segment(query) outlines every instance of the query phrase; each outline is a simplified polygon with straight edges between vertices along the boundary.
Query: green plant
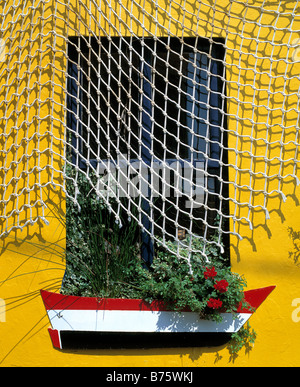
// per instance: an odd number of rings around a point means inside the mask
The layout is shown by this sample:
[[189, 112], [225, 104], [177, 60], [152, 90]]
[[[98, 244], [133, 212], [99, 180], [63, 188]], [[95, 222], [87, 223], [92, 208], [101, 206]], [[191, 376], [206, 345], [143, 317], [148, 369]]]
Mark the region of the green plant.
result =
[[[139, 260], [138, 237], [137, 223], [129, 220], [124, 212], [120, 213], [121, 217], [120, 223], [116, 223], [113, 213], [107, 208], [106, 204], [92, 192], [84, 174], [79, 174], [77, 182], [80, 186], [80, 194], [77, 199], [80, 208], [67, 196], [66, 229], [67, 233], [66, 250], [66, 271], [61, 290], [62, 294], [73, 294], [83, 296], [114, 297], [131, 297], [133, 288], [124, 287], [123, 282], [131, 275], [130, 271], [133, 263]], [[74, 170], [68, 170], [68, 177], [74, 177]], [[70, 189], [73, 189], [72, 183]]]
[[256, 333], [250, 326], [249, 322], [247, 322], [247, 324], [241, 328], [238, 332], [232, 334], [231, 339], [231, 340], [228, 345], [228, 349], [231, 356], [234, 358], [240, 350], [244, 347], [245, 347], [246, 351], [250, 350], [252, 345], [254, 345], [256, 337]]
[[[136, 268], [137, 276], [134, 285], [139, 288], [141, 297], [149, 302], [155, 299], [163, 300], [167, 303], [174, 309], [180, 309], [188, 307], [189, 309], [198, 313], [202, 318], [210, 318], [220, 322], [222, 320], [221, 311], [234, 313], [238, 304], [243, 301], [243, 291], [246, 283], [243, 277], [231, 272], [230, 267], [226, 267], [221, 261], [216, 260], [209, 264], [204, 261], [201, 253], [192, 255], [189, 262], [179, 257], [168, 249], [161, 247], [157, 247], [157, 253], [149, 272], [138, 266]], [[198, 249], [201, 241], [194, 239]], [[167, 243], [169, 249], [172, 242]], [[184, 243], [189, 243], [188, 239]], [[214, 248], [212, 247], [212, 251], [214, 254]], [[208, 258], [210, 255], [208, 251]]]
[[[78, 198], [80, 209], [67, 197], [67, 258], [66, 272], [61, 291], [65, 294], [117, 298], [136, 298], [143, 299], [149, 302], [153, 300], [162, 300], [172, 309], [179, 310], [186, 308], [198, 313], [203, 318], [208, 318], [220, 322], [222, 318], [221, 312], [229, 312], [234, 313], [238, 304], [243, 303], [244, 291], [247, 283], [243, 277], [231, 271], [230, 267], [226, 265], [228, 258], [220, 256], [218, 247], [216, 243], [207, 243], [205, 251], [208, 259], [211, 263], [207, 263], [202, 254], [204, 243], [201, 238], [187, 236], [180, 244], [178, 253], [178, 244], [169, 240], [162, 245], [160, 238], [156, 238], [155, 257], [152, 266], [146, 269], [140, 257], [139, 228], [135, 220], [129, 220], [126, 211], [119, 211], [122, 227], [116, 222], [113, 214], [107, 207], [105, 203], [90, 191], [84, 175], [80, 174], [78, 178], [81, 194]], [[239, 335], [234, 335], [230, 347], [231, 353], [236, 352], [248, 342], [252, 343], [255, 338], [255, 334], [246, 335], [244, 328]], [[211, 242], [217, 242], [219, 235], [211, 235]], [[186, 245], [191, 246], [193, 252], [190, 257]], [[71, 176], [74, 171], [69, 171]]]

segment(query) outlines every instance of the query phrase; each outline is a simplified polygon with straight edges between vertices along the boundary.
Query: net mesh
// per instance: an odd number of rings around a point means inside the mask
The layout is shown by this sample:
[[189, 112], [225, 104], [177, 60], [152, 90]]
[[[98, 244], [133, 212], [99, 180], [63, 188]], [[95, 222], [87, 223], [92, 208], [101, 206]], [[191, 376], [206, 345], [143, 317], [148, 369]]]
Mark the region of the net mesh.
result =
[[114, 213], [116, 222], [122, 227], [122, 213], [138, 222], [150, 256], [153, 242], [160, 243], [187, 261], [196, 250], [206, 257], [207, 246], [213, 245], [224, 251], [224, 236], [232, 234], [242, 239], [240, 224], [247, 224], [252, 230], [256, 212], [268, 220], [271, 197], [286, 201], [285, 184], [291, 181], [298, 186], [299, 74], [300, 17], [298, 1], [175, 1], [145, 0], [93, 1], [14, 0], [1, 2], [0, 81], [1, 92], [0, 113], [1, 126], [0, 141], [0, 209], [1, 237], [41, 220], [47, 223], [50, 219], [45, 215], [50, 189], [59, 188], [80, 207], [81, 184], [88, 184], [92, 193]]

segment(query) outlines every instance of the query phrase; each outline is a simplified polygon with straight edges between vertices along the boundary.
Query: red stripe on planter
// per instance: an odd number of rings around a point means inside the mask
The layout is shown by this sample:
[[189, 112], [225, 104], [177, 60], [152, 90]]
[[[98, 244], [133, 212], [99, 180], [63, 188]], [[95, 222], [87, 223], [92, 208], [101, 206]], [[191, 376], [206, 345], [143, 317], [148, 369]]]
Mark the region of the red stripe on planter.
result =
[[[248, 302], [251, 308], [246, 309], [248, 308], [242, 308], [240, 304], [237, 310], [238, 313], [253, 313], [262, 303], [268, 296], [276, 287], [277, 286], [270, 286], [268, 287], [250, 290], [244, 292], [245, 298], [244, 298], [246, 302]], [[250, 309], [254, 307], [254, 310]]]
[[52, 341], [53, 346], [56, 348], [60, 349], [62, 348], [61, 345], [60, 336], [58, 330], [49, 328], [48, 330]]
[[[41, 290], [41, 295], [47, 310], [55, 309], [56, 310], [109, 310], [156, 311], [169, 311], [171, 310], [163, 301], [154, 301], [150, 304], [140, 299], [117, 299], [107, 298], [83, 297], [59, 294]], [[266, 298], [275, 288], [275, 286], [271, 286], [263, 288], [245, 291], [245, 300], [250, 304], [251, 308], [257, 309]], [[253, 313], [253, 310], [241, 307], [241, 304], [237, 309], [237, 313]]]
[[154, 301], [150, 304], [140, 299], [117, 299], [107, 298], [85, 297], [80, 297], [49, 292], [41, 289], [41, 295], [47, 310], [55, 309], [62, 310], [134, 310], [138, 311], [142, 310], [147, 311], [166, 311], [171, 310], [161, 301]]

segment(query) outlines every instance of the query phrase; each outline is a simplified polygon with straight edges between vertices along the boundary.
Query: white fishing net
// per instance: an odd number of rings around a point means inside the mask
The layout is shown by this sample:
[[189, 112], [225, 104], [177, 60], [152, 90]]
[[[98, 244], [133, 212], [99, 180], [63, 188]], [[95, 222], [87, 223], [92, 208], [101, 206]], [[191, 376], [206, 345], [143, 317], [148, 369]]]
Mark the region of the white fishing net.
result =
[[153, 254], [153, 242], [161, 243], [186, 260], [197, 250], [205, 257], [207, 245], [214, 245], [224, 252], [224, 237], [233, 234], [241, 238], [239, 225], [247, 223], [252, 228], [255, 211], [269, 218], [269, 199], [278, 196], [285, 202], [284, 183], [293, 180], [297, 185], [299, 114], [299, 48], [300, 17], [298, 1], [187, 1], [121, 0], [114, 2], [108, 0], [41, 1], [1, 1], [0, 106], [0, 210], [1, 236], [39, 221], [48, 222], [45, 212], [50, 189], [60, 187], [77, 205], [80, 194], [80, 178], [109, 207], [122, 228], [120, 211], [139, 223], [148, 258]]

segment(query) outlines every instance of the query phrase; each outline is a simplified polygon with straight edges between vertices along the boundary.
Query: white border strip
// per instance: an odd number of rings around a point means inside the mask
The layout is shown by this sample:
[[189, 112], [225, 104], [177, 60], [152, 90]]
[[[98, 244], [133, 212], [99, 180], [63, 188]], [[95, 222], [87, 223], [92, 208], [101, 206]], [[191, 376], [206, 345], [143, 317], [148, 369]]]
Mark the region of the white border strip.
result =
[[237, 332], [247, 320], [251, 317], [252, 313], [240, 313], [236, 315], [229, 313], [220, 313], [224, 320], [220, 323], [210, 320], [206, 320], [200, 319], [198, 314], [193, 312], [153, 311], [100, 310], [49, 310], [48, 315], [53, 329], [60, 331], [66, 330], [70, 331], [88, 331], [111, 332], [229, 332]]

